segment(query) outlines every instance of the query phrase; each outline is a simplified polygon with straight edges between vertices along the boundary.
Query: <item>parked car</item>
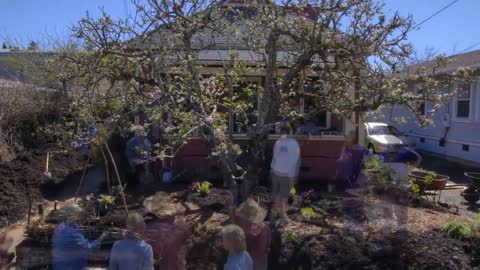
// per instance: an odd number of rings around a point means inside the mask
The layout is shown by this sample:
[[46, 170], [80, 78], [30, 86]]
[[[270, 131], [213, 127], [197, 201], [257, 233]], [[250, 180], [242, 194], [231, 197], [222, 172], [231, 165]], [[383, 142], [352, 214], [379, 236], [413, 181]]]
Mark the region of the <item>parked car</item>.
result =
[[407, 146], [415, 149], [415, 142], [406, 135], [393, 126], [385, 123], [367, 122], [365, 125], [366, 136], [365, 137], [365, 144], [369, 150], [375, 153], [390, 152], [396, 151], [401, 147]]

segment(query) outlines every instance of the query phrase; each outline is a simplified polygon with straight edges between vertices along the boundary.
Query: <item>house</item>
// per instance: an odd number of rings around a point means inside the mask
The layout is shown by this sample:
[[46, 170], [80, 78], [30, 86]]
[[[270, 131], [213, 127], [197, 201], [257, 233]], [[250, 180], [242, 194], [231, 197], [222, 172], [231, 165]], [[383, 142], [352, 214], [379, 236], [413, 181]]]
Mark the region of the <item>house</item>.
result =
[[[334, 113], [326, 111], [320, 111], [311, 119], [308, 133], [300, 127], [295, 129], [295, 138], [300, 142], [302, 159], [300, 174], [301, 180], [334, 180], [336, 176], [336, 161], [348, 135], [357, 131], [363, 135], [363, 124], [353, 116], [349, 119], [345, 119]], [[206, 76], [224, 72], [223, 65], [234, 49], [238, 60], [247, 65], [255, 65], [262, 62], [263, 54], [249, 49], [243, 43], [243, 31], [239, 30], [237, 35], [221, 36], [211, 33], [207, 27], [202, 32], [195, 34], [192, 45], [198, 54], [198, 61], [202, 66], [201, 73]], [[174, 171], [178, 172], [187, 171], [195, 175], [201, 175], [205, 177], [213, 177], [217, 169], [214, 161], [208, 157], [210, 152], [208, 144], [199, 137], [193, 137], [175, 157], [171, 163]], [[256, 68], [244, 72], [244, 78], [251, 87], [265, 86], [265, 79], [264, 70]], [[249, 138], [245, 127], [239, 126], [231, 119], [228, 128], [233, 140], [241, 145], [245, 145]], [[255, 15], [255, 9], [242, 4], [243, 1], [229, 1], [224, 5], [230, 5], [232, 11], [236, 9], [247, 16]], [[298, 111], [302, 113], [307, 112], [313, 106], [312, 101], [304, 97], [300, 97], [295, 101], [298, 107]], [[153, 34], [151, 38], [153, 42], [160, 43], [169, 37], [167, 32], [160, 30], [157, 35]], [[305, 10], [305, 12], [291, 12], [288, 16], [303, 16], [308, 19], [311, 15], [312, 10]], [[277, 55], [277, 61], [281, 63], [286, 61], [289, 51], [280, 51]], [[271, 147], [280, 135], [273, 131], [268, 137]], [[142, 124], [143, 113], [141, 109], [134, 117], [136, 124]], [[310, 81], [314, 81], [317, 76], [314, 72], [305, 75]], [[280, 66], [278, 73], [283, 74], [288, 70]], [[240, 22], [236, 27], [241, 29], [246, 26]], [[309, 84], [297, 86], [308, 89]], [[354, 95], [353, 86], [350, 93]], [[228, 13], [225, 17], [228, 21]]]
[[[432, 110], [433, 102], [427, 102], [419, 107], [420, 113], [433, 119], [434, 125], [421, 128], [416, 122], [412, 114], [404, 108], [400, 106], [388, 106], [383, 112], [386, 122], [395, 126], [404, 132], [414, 140], [418, 149], [443, 156], [450, 159], [473, 165], [480, 165], [480, 81], [466, 82], [451, 82], [449, 79], [448, 86], [444, 90], [448, 92], [454, 89], [463, 89], [459, 93], [442, 108], [436, 112], [433, 116], [429, 116], [428, 111]], [[468, 67], [474, 70], [474, 74], [478, 75], [480, 71], [480, 50], [474, 51], [448, 57], [449, 63], [436, 68], [435, 60], [408, 67], [406, 71], [406, 75], [412, 74], [420, 67], [424, 67], [427, 74], [433, 74], [436, 79], [446, 78], [451, 73], [462, 67]], [[406, 123], [400, 124], [396, 121], [401, 117], [407, 119]], [[412, 91], [415, 91], [415, 82], [410, 85]]]

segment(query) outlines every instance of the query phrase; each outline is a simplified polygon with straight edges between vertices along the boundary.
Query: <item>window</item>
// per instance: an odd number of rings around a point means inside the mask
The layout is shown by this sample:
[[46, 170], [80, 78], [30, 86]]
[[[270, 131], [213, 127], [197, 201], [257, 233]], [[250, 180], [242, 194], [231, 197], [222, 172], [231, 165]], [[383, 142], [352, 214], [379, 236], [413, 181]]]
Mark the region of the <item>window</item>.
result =
[[323, 110], [319, 110], [318, 107], [317, 109], [313, 100], [308, 98], [304, 98], [303, 105], [303, 114], [306, 115], [310, 116], [308, 120], [306, 121], [310, 121], [314, 123], [317, 127], [322, 128], [328, 128], [327, 117], [327, 112]]
[[417, 107], [418, 109], [418, 113], [423, 116], [426, 116], [426, 103], [424, 102], [419, 102], [419, 106]]
[[232, 23], [232, 22], [241, 20], [246, 19], [252, 19], [258, 14], [258, 10], [256, 7], [242, 6], [231, 6], [227, 8], [225, 8], [225, 12], [226, 18], [228, 21]]
[[459, 91], [458, 96], [456, 102], [456, 117], [459, 118], [467, 118], [467, 120], [470, 116], [470, 105], [471, 93], [470, 84], [468, 83], [463, 83], [459, 84]]
[[443, 138], [442, 137], [439, 141], [439, 145], [440, 147], [444, 147], [445, 145], [445, 139]]
[[462, 145], [462, 150], [468, 152], [469, 150], [469, 145], [464, 145], [466, 144]]
[[238, 95], [234, 98], [241, 100], [247, 100], [246, 104], [251, 105], [249, 108], [241, 109], [242, 113], [233, 115], [232, 120], [230, 124], [230, 128], [232, 129], [232, 134], [246, 134], [249, 127], [253, 127], [256, 123], [257, 119], [257, 113], [256, 115], [258, 101], [256, 100], [257, 96], [257, 82], [246, 82], [240, 84], [236, 87], [233, 94]]
[[304, 91], [307, 93], [301, 98], [300, 105], [300, 113], [304, 115], [305, 118], [297, 129], [295, 133], [299, 134], [322, 135], [322, 131], [330, 130], [330, 114], [326, 110], [322, 110], [315, 102], [314, 98], [308, 95], [308, 92], [315, 91], [314, 87], [313, 82], [307, 82], [304, 87]]
[[423, 137], [421, 137], [420, 140], [421, 143], [425, 143], [425, 138]]
[[[426, 102], [424, 101], [418, 100], [416, 103], [416, 105], [417, 113], [422, 116], [426, 116]], [[425, 94], [425, 90], [423, 89], [416, 89], [417, 95], [421, 95], [423, 100], [426, 98]]]

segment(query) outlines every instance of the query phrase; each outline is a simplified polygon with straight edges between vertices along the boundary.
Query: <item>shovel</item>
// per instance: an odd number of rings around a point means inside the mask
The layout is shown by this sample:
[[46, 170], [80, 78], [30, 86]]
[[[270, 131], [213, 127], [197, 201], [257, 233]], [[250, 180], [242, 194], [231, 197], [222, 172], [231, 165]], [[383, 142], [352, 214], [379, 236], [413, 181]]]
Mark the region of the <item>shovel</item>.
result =
[[46, 164], [46, 168], [44, 172], [44, 175], [48, 177], [49, 178], [51, 178], [51, 172], [49, 172], [49, 162], [50, 154], [51, 153], [47, 152]]

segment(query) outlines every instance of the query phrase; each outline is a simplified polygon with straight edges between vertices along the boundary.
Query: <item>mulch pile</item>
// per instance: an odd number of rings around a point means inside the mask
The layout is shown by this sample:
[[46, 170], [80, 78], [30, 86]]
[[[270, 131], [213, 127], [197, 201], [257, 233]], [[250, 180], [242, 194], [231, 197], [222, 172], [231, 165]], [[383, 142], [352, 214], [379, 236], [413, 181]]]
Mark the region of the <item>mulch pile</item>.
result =
[[50, 157], [50, 166], [49, 170], [52, 176], [49, 178], [44, 175], [46, 163], [46, 154], [40, 153], [24, 154], [15, 160], [7, 163], [0, 163], [0, 228], [16, 222], [26, 217], [28, 206], [28, 195], [32, 200], [32, 202], [41, 201], [42, 197], [40, 190], [40, 185], [53, 182], [57, 183], [62, 181], [69, 174], [82, 169], [86, 164], [86, 159], [82, 154], [70, 153], [56, 153]]

